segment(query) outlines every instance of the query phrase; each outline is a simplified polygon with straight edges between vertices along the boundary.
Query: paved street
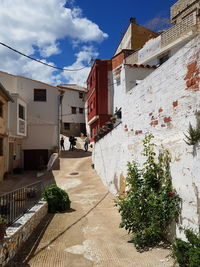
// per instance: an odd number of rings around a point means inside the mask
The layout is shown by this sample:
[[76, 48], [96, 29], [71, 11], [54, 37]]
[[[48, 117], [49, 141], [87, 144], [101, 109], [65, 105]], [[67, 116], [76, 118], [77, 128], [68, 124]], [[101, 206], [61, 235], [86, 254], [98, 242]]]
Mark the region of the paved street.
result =
[[130, 238], [125, 230], [119, 228], [120, 217], [117, 210], [114, 206], [113, 197], [102, 184], [100, 179], [91, 165], [90, 151], [86, 153], [80, 149], [73, 151], [66, 151], [62, 152], [60, 163], [60, 170], [53, 171], [56, 183], [68, 192], [72, 203], [70, 212], [58, 214], [49, 214], [41, 223], [29, 240], [10, 264], [8, 266], [57, 267], [88, 267], [92, 266], [107, 267], [129, 266], [146, 267], [151, 267], [172, 266], [172, 261], [167, 257], [171, 251], [158, 248], [147, 252], [141, 253], [136, 251], [133, 244], [128, 242]]

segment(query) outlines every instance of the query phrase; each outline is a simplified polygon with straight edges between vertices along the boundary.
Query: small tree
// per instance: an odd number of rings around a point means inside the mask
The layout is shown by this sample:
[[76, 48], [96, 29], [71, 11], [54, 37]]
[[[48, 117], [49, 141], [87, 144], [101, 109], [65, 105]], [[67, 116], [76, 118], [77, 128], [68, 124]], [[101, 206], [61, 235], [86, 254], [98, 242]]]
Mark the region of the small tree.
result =
[[180, 199], [172, 187], [172, 184], [170, 172], [170, 160], [169, 153], [166, 151], [160, 152], [156, 162], [156, 154], [154, 151], [154, 144], [150, 142], [153, 137], [151, 134], [148, 134], [143, 141], [144, 149], [143, 154], [146, 158], [142, 168], [139, 168], [138, 162], [128, 163], [128, 175], [126, 179], [126, 190], [125, 195], [117, 197], [116, 204], [119, 208], [122, 219], [120, 227], [124, 227], [128, 232], [132, 234], [132, 240], [137, 249], [156, 245], [163, 239], [163, 235], [172, 221], [177, 218], [180, 210]]

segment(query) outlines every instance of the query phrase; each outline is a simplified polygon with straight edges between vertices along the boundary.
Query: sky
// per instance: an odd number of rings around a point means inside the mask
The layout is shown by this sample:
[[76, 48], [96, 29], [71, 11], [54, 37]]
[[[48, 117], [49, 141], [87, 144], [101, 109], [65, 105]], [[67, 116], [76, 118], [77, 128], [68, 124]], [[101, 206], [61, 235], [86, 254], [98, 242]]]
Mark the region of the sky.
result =
[[139, 1], [131, 0], [126, 0], [122, 1], [116, 0], [0, 0], [0, 42], [10, 46], [23, 53], [56, 67], [69, 69], [74, 71], [59, 71], [36, 62], [22, 56], [0, 45], [0, 70], [6, 72], [31, 78], [55, 85], [67, 83], [71, 83], [86, 86], [85, 82], [89, 73], [92, 60], [97, 58], [102, 59], [107, 59], [113, 56], [123, 34], [126, 30], [129, 24], [130, 17], [135, 17], [137, 23], [156, 31], [170, 27], [169, 21], [170, 13], [170, 7], [178, 0], [143, 0]]

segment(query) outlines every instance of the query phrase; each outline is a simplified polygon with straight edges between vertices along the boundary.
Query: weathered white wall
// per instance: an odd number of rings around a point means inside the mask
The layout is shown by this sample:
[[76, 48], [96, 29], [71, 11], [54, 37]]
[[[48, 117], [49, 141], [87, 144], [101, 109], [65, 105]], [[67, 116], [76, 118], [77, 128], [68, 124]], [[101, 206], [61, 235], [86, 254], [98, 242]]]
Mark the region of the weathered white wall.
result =
[[[84, 99], [79, 98], [79, 91], [75, 90], [65, 89], [64, 92], [65, 92], [64, 95], [62, 102], [62, 107], [63, 119], [62, 117], [63, 122], [72, 123], [85, 123], [85, 116], [83, 112], [83, 114], [79, 113], [79, 108], [84, 108]], [[71, 109], [71, 107], [76, 107], [76, 114], [72, 114]], [[84, 92], [83, 93], [84, 95]]]
[[200, 148], [198, 145], [193, 152], [193, 147], [187, 145], [184, 141], [184, 133], [187, 133], [189, 123], [196, 124], [195, 111], [200, 109], [199, 67], [199, 58], [200, 36], [189, 43], [138, 85], [128, 92], [123, 91], [122, 104], [122, 124], [115, 128], [112, 132], [96, 143], [93, 152], [93, 162], [98, 173], [111, 192], [115, 194], [119, 191], [120, 175], [126, 176], [127, 168], [127, 162], [132, 160], [143, 161], [141, 154], [142, 148], [142, 143], [145, 133], [150, 132], [155, 136], [155, 142], [159, 148], [162, 146], [170, 151], [172, 159], [171, 170], [173, 184], [183, 201], [181, 219], [180, 223], [184, 226], [190, 226], [196, 229], [200, 222], [200, 205], [199, 201], [200, 195]]

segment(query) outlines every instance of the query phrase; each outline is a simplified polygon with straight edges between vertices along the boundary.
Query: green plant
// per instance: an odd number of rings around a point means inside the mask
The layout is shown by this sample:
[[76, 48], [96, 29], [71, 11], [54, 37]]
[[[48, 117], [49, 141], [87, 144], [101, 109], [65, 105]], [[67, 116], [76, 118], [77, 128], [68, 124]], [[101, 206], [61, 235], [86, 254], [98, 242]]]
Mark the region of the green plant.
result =
[[188, 135], [185, 134], [186, 140], [185, 139], [186, 144], [191, 145], [195, 145], [199, 140], [200, 142], [200, 111], [196, 111], [195, 116], [196, 114], [196, 127], [193, 127], [190, 122], [189, 124], [188, 133]]
[[199, 267], [200, 265], [200, 235], [199, 233], [195, 233], [193, 230], [189, 229], [188, 229], [184, 231], [187, 239], [187, 242], [182, 240], [178, 238], [175, 239], [175, 241], [172, 246], [173, 254], [173, 256], [178, 263], [180, 267]]
[[0, 224], [5, 223], [6, 223], [6, 217], [4, 215], [0, 215]]
[[154, 144], [150, 142], [153, 137], [151, 134], [148, 134], [143, 141], [143, 154], [146, 158], [146, 160], [143, 164], [143, 168], [139, 168], [138, 162], [128, 163], [128, 175], [126, 179], [126, 191], [124, 195], [120, 196], [116, 199], [116, 204], [119, 208], [119, 211], [121, 215], [121, 220], [120, 227], [125, 228], [128, 232], [132, 234], [132, 241], [135, 245], [137, 249], [146, 248], [157, 244], [164, 238], [163, 234], [166, 234], [167, 229], [171, 222], [177, 218], [180, 210], [180, 199], [172, 187], [170, 171], [170, 160], [169, 153], [166, 151], [160, 152], [156, 161], [156, 154], [154, 151]]
[[70, 204], [71, 202], [67, 193], [56, 185], [54, 184], [51, 185], [45, 188], [45, 190], [43, 194], [43, 199], [47, 201], [48, 205], [48, 211], [51, 213], [58, 212], [62, 212], [67, 210], [70, 209]]
[[52, 147], [53, 150], [58, 150], [59, 148], [59, 147], [55, 145], [55, 146]]

